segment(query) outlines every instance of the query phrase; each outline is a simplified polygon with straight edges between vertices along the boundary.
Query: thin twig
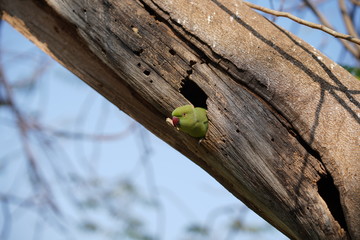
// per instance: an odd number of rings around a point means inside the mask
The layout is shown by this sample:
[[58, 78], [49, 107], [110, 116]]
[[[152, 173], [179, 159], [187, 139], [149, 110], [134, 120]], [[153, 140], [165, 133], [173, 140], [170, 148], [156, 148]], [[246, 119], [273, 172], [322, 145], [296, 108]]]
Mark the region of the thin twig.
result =
[[360, 39], [353, 37], [353, 36], [337, 32], [334, 30], [330, 28], [323, 25], [310, 22], [297, 17], [291, 14], [286, 12], [282, 12], [266, 8], [249, 2], [243, 2], [250, 7], [266, 13], [280, 17], [286, 17], [294, 21], [303, 25], [305, 25], [312, 28], [321, 30], [337, 38], [339, 38], [347, 40], [355, 43], [360, 45]]
[[25, 155], [28, 162], [29, 177], [33, 187], [36, 191], [42, 190], [47, 191], [45, 195], [47, 202], [54, 212], [58, 214], [60, 213], [58, 208], [55, 202], [54, 204], [52, 191], [46, 180], [41, 173], [37, 162], [30, 145], [29, 140], [29, 130], [30, 126], [24, 117], [20, 110], [16, 105], [15, 100], [13, 94], [12, 88], [5, 78], [2, 66], [0, 66], [0, 85], [2, 85], [5, 91], [5, 94], [10, 107], [16, 119], [17, 124], [19, 129], [20, 137]]
[[351, 0], [351, 2], [355, 5], [356, 5], [360, 6], [360, 1], [358, 0]]
[[[303, 1], [307, 7], [308, 6], [309, 8], [313, 13], [319, 20], [322, 24], [329, 28], [333, 29], [332, 25], [328, 22], [326, 18], [321, 14], [313, 3], [309, 0], [303, 0]], [[355, 58], [360, 59], [360, 51], [357, 49], [347, 41], [339, 38], [339, 39], [343, 45]]]
[[338, 1], [341, 12], [341, 14], [343, 18], [345, 25], [349, 34], [351, 34], [353, 36], [358, 38], [359, 37], [356, 31], [352, 20], [351, 19], [346, 7], [345, 1], [344, 0], [340, 0]]
[[319, 11], [318, 10], [316, 6], [309, 0], [303, 0], [305, 6], [309, 7], [309, 8], [319, 20], [322, 24], [329, 28], [333, 28], [332, 26], [325, 16]]

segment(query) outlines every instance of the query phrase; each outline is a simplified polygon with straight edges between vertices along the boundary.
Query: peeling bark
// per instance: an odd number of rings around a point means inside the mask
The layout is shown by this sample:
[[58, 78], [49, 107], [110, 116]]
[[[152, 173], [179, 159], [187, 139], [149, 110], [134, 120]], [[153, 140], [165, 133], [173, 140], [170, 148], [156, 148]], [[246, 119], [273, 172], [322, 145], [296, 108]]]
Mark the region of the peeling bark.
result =
[[[45, 51], [125, 112], [204, 169], [232, 193], [269, 222], [292, 239], [360, 239], [360, 191], [359, 187], [360, 157], [360, 83], [346, 71], [306, 43], [257, 14], [239, 1], [211, 0], [185, 1], [142, 0], [102, 1], [66, 0], [61, 1], [51, 0], [2, 0], [0, 7], [4, 19]], [[175, 107], [190, 103], [208, 108], [209, 130], [205, 139], [199, 145], [197, 140], [177, 131], [166, 124], [165, 119]]]

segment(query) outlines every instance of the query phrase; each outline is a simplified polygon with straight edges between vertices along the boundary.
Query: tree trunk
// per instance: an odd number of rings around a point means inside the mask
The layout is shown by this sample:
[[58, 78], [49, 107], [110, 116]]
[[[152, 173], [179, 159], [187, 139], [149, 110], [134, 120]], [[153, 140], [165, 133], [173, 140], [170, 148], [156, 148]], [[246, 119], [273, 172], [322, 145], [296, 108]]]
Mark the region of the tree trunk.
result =
[[[346, 71], [304, 42], [251, 10], [240, 1], [214, 0], [187, 1], [183, 0], [106, 0], [98, 1], [76, 0], [1, 0], [2, 17], [28, 38], [125, 112], [204, 169], [239, 199], [277, 228], [292, 239], [360, 239], [360, 163], [360, 105], [360, 83]], [[206, 138], [199, 144], [197, 140], [167, 125], [165, 120], [174, 108], [190, 103], [208, 108], [209, 128]]]

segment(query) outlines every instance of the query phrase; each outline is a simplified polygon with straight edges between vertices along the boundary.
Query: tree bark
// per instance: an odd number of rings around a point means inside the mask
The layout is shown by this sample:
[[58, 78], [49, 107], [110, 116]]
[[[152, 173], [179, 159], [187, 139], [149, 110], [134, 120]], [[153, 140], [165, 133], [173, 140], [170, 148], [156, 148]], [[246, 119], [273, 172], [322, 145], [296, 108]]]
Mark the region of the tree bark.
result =
[[[360, 83], [346, 71], [309, 45], [251, 10], [240, 1], [214, 0], [187, 1], [183, 0], [107, 0], [97, 1], [75, 0], [2, 0], [0, 6], [3, 18], [42, 49], [141, 124], [200, 166], [238, 198], [291, 239], [360, 239], [360, 174], [360, 103]], [[209, 128], [206, 138], [201, 142], [167, 125], [165, 120], [174, 108], [190, 103], [208, 108]]]

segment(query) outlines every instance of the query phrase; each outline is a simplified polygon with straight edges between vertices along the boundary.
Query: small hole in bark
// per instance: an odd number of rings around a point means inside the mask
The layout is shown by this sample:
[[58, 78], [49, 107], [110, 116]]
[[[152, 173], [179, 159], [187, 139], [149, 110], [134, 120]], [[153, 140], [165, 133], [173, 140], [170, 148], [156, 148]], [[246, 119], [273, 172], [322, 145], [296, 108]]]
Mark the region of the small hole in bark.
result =
[[140, 54], [145, 50], [142, 49], [138, 49], [140, 50], [134, 50], [133, 53], [138, 56], [142, 55]]
[[148, 76], [150, 75], [150, 70], [144, 70], [144, 72], [143, 73]]
[[137, 66], [140, 67], [141, 67], [141, 63], [138, 63]]
[[176, 51], [172, 49], [170, 49], [169, 52], [171, 55], [176, 55]]
[[207, 109], [206, 101], [208, 97], [204, 91], [193, 81], [188, 78], [190, 77], [185, 77], [187, 78], [183, 79], [181, 84], [182, 86], [179, 91], [182, 95], [196, 107], [201, 107]]
[[238, 129], [235, 130], [237, 131], [235, 132], [240, 133], [240, 130]]
[[88, 11], [84, 8], [83, 11], [85, 13]]
[[153, 80], [148, 81], [151, 83], [153, 83]]
[[193, 72], [193, 70], [191, 69], [186, 71], [188, 75], [192, 74]]
[[325, 202], [326, 202], [327, 206], [334, 218], [340, 225], [345, 231], [347, 231], [347, 227], [345, 219], [340, 200], [340, 196], [339, 192], [334, 183], [333, 178], [329, 175], [324, 175], [326, 176], [321, 176], [320, 180], [317, 182], [318, 192]]
[[190, 67], [191, 67], [197, 63], [196, 61], [190, 60], [190, 64], [189, 62]]
[[271, 141], [274, 142], [274, 138], [271, 138]]

